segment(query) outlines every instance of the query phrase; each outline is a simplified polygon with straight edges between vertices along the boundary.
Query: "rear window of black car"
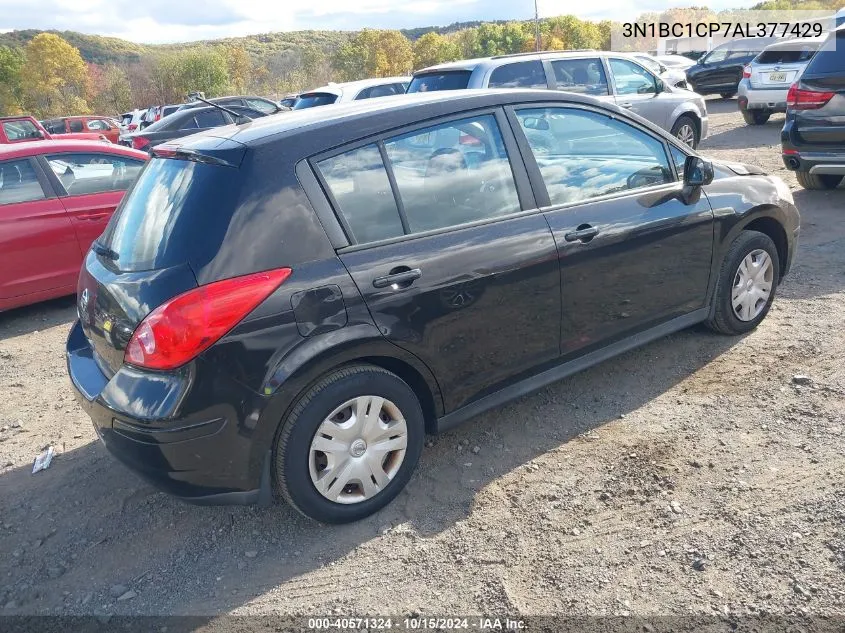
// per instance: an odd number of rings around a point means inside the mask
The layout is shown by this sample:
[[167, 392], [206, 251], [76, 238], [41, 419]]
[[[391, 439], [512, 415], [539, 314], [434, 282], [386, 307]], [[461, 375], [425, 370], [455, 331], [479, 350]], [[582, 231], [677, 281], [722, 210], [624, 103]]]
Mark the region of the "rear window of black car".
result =
[[827, 74], [838, 73], [845, 76], [845, 30], [840, 30], [836, 32], [836, 38], [832, 33], [827, 39], [821, 48], [808, 65], [803, 76], [814, 74]]
[[470, 70], [453, 71], [428, 73], [421, 74], [414, 76], [407, 90], [408, 93], [441, 91], [446, 90], [458, 90], [467, 88], [471, 74]]
[[[111, 265], [122, 271], [135, 271], [165, 268], [192, 261], [195, 246], [200, 242], [211, 240], [217, 229], [226, 226], [237, 204], [240, 175], [238, 169], [204, 163], [166, 158], [153, 158], [148, 163], [112, 218], [99, 242], [117, 254]], [[205, 237], [198, 241], [200, 233]]]
[[294, 110], [298, 110], [332, 104], [337, 100], [337, 96], [330, 93], [308, 93], [300, 96], [293, 107]]

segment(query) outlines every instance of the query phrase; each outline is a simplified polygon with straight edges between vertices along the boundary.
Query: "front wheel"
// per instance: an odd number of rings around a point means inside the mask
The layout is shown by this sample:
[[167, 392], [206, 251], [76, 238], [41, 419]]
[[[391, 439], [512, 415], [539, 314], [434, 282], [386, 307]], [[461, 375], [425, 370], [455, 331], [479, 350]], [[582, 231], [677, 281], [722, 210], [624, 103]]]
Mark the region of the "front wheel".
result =
[[723, 99], [729, 99], [733, 97], [736, 93], [737, 92], [721, 92], [720, 95]]
[[772, 113], [766, 110], [747, 110], [744, 109], [740, 111], [745, 121], [748, 125], [762, 125], [767, 123]]
[[796, 176], [799, 183], [803, 188], [813, 190], [825, 190], [834, 189], [839, 186], [845, 176], [829, 174], [812, 174], [808, 172], [796, 172]]
[[772, 304], [779, 281], [780, 265], [778, 252], [771, 238], [765, 234], [751, 230], [741, 232], [731, 245], [723, 260], [713, 300], [714, 304], [712, 314], [706, 323], [710, 329], [723, 334], [736, 335], [751, 331], [765, 318]]
[[673, 126], [670, 133], [679, 140], [695, 150], [699, 142], [699, 136], [698, 127], [694, 119], [688, 115], [681, 115]]
[[356, 365], [336, 370], [319, 381], [300, 397], [285, 421], [277, 437], [274, 449], [275, 477], [278, 490], [286, 501], [304, 515], [323, 523], [347, 523], [365, 518], [389, 504], [408, 482], [419, 459], [424, 441], [424, 421], [419, 401], [410, 387], [395, 374], [373, 365]]

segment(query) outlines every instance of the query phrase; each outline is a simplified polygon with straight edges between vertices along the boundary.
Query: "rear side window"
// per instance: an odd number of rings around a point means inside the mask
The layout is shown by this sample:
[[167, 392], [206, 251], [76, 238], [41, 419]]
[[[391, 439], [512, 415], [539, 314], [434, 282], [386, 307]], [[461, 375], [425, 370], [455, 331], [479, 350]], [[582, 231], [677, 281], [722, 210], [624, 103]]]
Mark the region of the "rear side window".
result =
[[297, 100], [293, 107], [294, 110], [297, 110], [333, 104], [337, 99], [336, 95], [329, 93], [308, 93], [300, 96]]
[[469, 70], [454, 71], [427, 73], [421, 74], [414, 76], [407, 90], [408, 93], [441, 91], [467, 89], [471, 74]]
[[84, 131], [84, 124], [82, 120], [72, 120], [68, 122], [69, 132], [74, 133], [80, 133]]
[[214, 109], [207, 111], [198, 113], [195, 117], [197, 126], [201, 129], [210, 128], [226, 125], [228, 122], [224, 117], [223, 111]]
[[145, 164], [141, 161], [112, 155], [90, 153], [88, 154], [65, 153], [46, 156], [48, 163], [69, 196], [92, 194], [113, 191], [125, 191], [134, 181]]
[[495, 69], [490, 76], [489, 88], [547, 88], [547, 82], [542, 62], [536, 60], [512, 63], [501, 66]]
[[0, 205], [39, 200], [44, 199], [45, 195], [29, 159], [24, 160], [10, 161], [0, 163]]
[[603, 65], [600, 59], [596, 58], [572, 59], [555, 60], [551, 62], [555, 77], [557, 89], [575, 93], [591, 95], [607, 95], [609, 92], [607, 79]]
[[[205, 248], [216, 239], [221, 239], [237, 205], [241, 187], [241, 176], [238, 169], [184, 160], [154, 158], [149, 161], [113, 216], [100, 241], [118, 255], [112, 264], [120, 270], [131, 271], [165, 268], [192, 261]], [[197, 240], [199, 230], [203, 230], [203, 240]]]
[[395, 95], [404, 93], [404, 87], [400, 84], [385, 84], [387, 85], [374, 86], [363, 89], [355, 98], [357, 100]]
[[258, 111], [262, 112], [266, 114], [271, 114], [276, 112], [278, 108], [273, 104], [269, 102], [263, 100], [257, 99], [246, 99], [246, 105], [251, 108]]
[[370, 145], [321, 161], [317, 165], [350, 229], [354, 240], [360, 243], [376, 241], [402, 235], [404, 231], [385, 167], [377, 145]]
[[845, 30], [840, 30], [836, 32], [836, 38], [833, 33], [827, 38], [821, 48], [808, 65], [805, 71], [805, 76], [811, 74], [830, 74], [834, 73], [845, 74]]

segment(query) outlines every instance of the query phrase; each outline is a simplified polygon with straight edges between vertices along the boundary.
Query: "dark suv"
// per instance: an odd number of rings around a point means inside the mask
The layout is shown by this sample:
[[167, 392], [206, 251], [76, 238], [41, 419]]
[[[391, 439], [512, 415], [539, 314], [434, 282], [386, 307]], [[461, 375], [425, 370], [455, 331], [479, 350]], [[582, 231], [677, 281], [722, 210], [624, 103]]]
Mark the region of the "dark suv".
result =
[[783, 159], [787, 168], [795, 171], [799, 184], [808, 189], [833, 189], [839, 186], [845, 176], [845, 25], [828, 36], [825, 42], [790, 89], [787, 98], [787, 110], [786, 119], [781, 135]]
[[407, 483], [422, 451], [425, 432], [435, 433], [633, 347], [702, 321], [723, 334], [747, 333], [763, 321], [794, 256], [800, 220], [784, 183], [744, 164], [715, 165], [635, 114], [586, 96], [530, 90], [487, 90], [401, 96], [296, 112], [217, 129], [159, 146], [106, 230], [87, 255], [78, 285], [78, 318], [66, 344], [71, 380], [102, 441], [118, 458], [172, 494], [206, 503], [269, 502], [274, 488], [300, 512], [324, 522], [345, 522], [365, 517], [388, 503]]

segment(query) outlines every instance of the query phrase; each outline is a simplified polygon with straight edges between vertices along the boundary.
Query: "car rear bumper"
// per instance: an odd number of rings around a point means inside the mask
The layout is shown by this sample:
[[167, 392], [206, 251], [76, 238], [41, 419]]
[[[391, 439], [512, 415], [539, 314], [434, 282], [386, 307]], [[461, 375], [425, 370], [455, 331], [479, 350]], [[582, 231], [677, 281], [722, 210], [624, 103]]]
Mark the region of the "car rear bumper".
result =
[[782, 158], [787, 169], [816, 174], [845, 175], [845, 145], [833, 145], [829, 147], [824, 147], [817, 145], [807, 145], [796, 142], [797, 136], [794, 129], [796, 122], [787, 116], [787, 120], [781, 132]]
[[[100, 368], [78, 320], [72, 328], [67, 341], [66, 356], [68, 371], [78, 401], [91, 418], [97, 435], [109, 451], [120, 461], [161, 490], [195, 503], [214, 504], [230, 504], [269, 503], [271, 496], [268, 454], [266, 450], [257, 450], [251, 436], [262, 409], [262, 398], [241, 385], [218, 373], [195, 367], [177, 372], [147, 372], [125, 366], [109, 379]], [[239, 400], [247, 404], [243, 409], [232, 405]]]
[[776, 112], [786, 112], [786, 102], [788, 91], [788, 86], [783, 88], [753, 88], [748, 80], [744, 80], [740, 82], [738, 94], [739, 95], [738, 102], [740, 109], [747, 109], [749, 110], [760, 109]]

